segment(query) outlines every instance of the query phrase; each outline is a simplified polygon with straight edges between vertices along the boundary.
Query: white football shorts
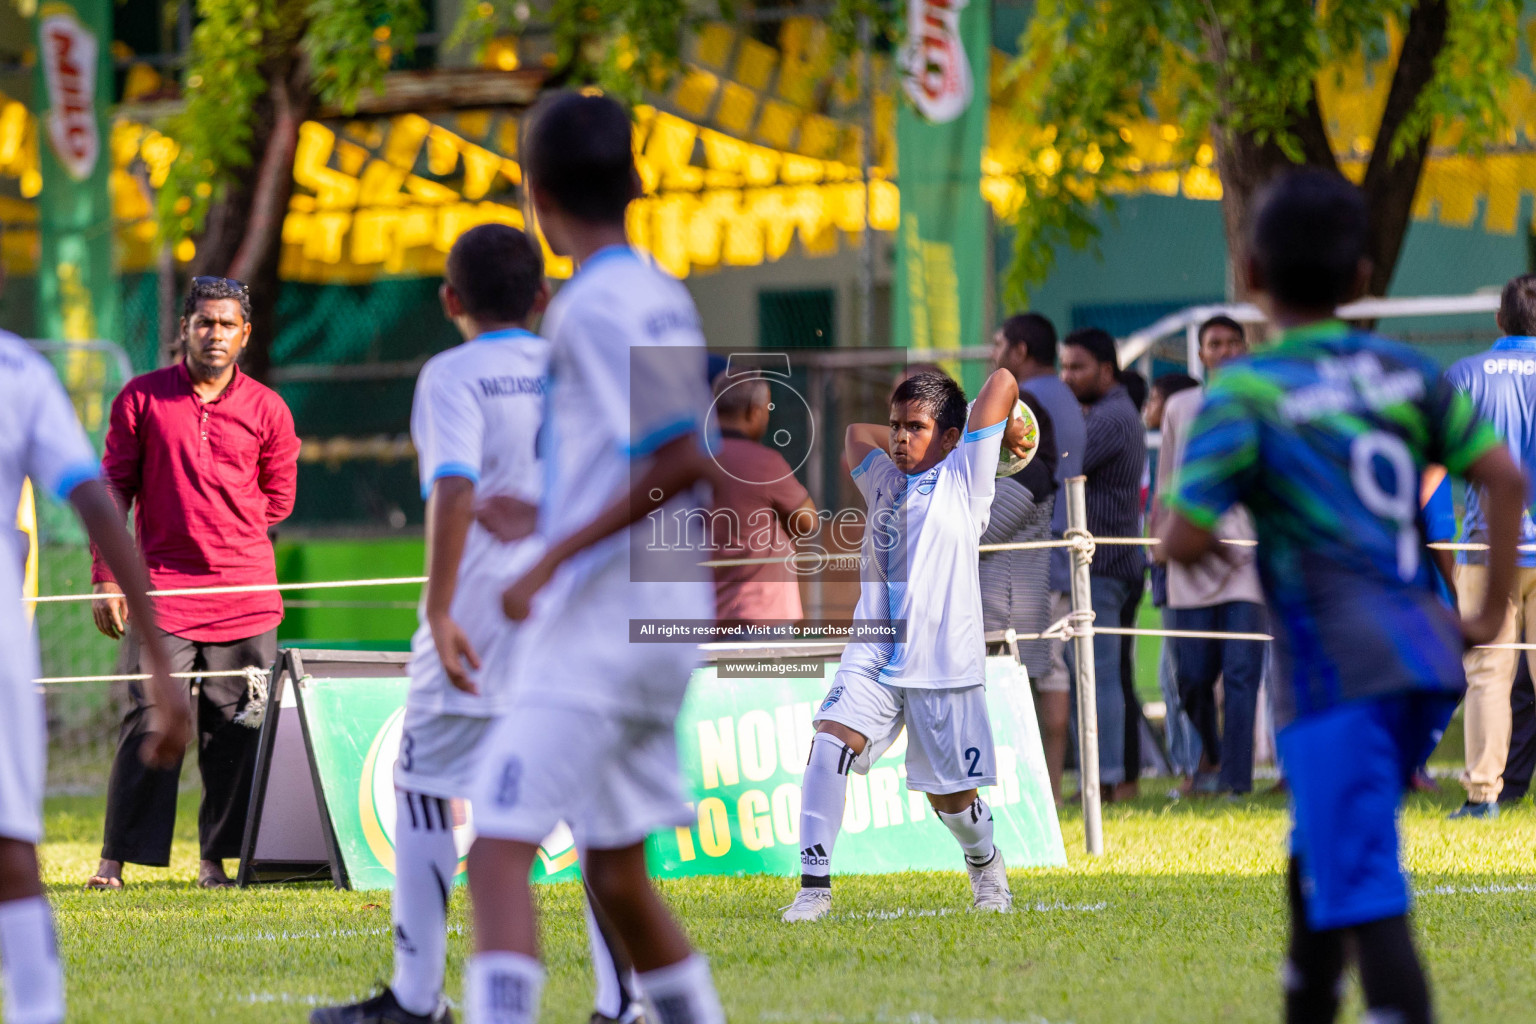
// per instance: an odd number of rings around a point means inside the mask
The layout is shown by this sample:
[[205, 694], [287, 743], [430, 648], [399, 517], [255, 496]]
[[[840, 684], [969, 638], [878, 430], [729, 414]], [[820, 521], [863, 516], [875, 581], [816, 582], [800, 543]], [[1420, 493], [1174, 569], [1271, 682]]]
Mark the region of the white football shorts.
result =
[[34, 657], [8, 658], [0, 664], [0, 837], [36, 844], [42, 840], [41, 812], [46, 774], [46, 717], [43, 698], [32, 681], [37, 673]]
[[402, 727], [401, 744], [394, 771], [394, 781], [398, 789], [448, 799], [467, 799], [470, 795], [483, 745], [494, 722], [493, 718], [440, 713], [414, 707], [408, 702]]
[[846, 670], [837, 672], [834, 683], [816, 713], [814, 723], [835, 722], [866, 736], [868, 742], [851, 769], [865, 775], [893, 744], [905, 727], [907, 734], [906, 765], [908, 789], [939, 795], [997, 785], [996, 756], [984, 685], [942, 689], [896, 687], [877, 682], [860, 673]]
[[[530, 642], [518, 667], [521, 683], [512, 709], [497, 718], [485, 742], [472, 795], [477, 835], [538, 844], [564, 819], [581, 848], [622, 849], [642, 841], [654, 831], [691, 822], [678, 761], [675, 723], [698, 652], [693, 645], [629, 643], [626, 639], [589, 634], [577, 641], [551, 633]], [[592, 702], [596, 680], [619, 701], [622, 694], [646, 693], [651, 699], [643, 710]]]

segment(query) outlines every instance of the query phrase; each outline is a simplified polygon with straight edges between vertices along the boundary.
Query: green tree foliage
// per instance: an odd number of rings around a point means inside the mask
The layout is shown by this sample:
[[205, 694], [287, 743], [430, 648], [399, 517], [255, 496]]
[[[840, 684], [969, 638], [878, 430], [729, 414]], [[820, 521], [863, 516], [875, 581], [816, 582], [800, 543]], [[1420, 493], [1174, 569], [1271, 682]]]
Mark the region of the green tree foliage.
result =
[[1020, 300], [1050, 272], [1060, 246], [1087, 247], [1098, 238], [1099, 214], [1141, 169], [1130, 141], [1130, 126], [1151, 118], [1181, 128], [1176, 163], [1186, 167], [1203, 141], [1214, 145], [1230, 251], [1236, 251], [1248, 202], [1261, 183], [1285, 165], [1339, 166], [1335, 153], [1351, 140], [1329, 140], [1318, 96], [1319, 77], [1358, 52], [1384, 62], [1393, 79], [1361, 183], [1376, 223], [1374, 293], [1383, 293], [1391, 278], [1429, 142], [1474, 151], [1504, 141], [1508, 129], [1499, 101], [1511, 82], [1519, 55], [1520, 0], [1164, 0], [1039, 0], [1016, 64], [1013, 114], [1021, 125], [1027, 156], [1019, 175], [1027, 196], [1016, 214], [1014, 259], [1007, 285], [1011, 299]]

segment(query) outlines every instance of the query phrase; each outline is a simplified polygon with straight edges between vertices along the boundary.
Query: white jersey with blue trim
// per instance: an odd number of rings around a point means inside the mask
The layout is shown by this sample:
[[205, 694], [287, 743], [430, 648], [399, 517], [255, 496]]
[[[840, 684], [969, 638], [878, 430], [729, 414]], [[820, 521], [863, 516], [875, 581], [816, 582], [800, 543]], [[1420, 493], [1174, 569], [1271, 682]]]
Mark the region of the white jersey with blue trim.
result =
[[37, 670], [32, 632], [20, 600], [28, 548], [28, 539], [16, 526], [24, 479], [30, 478], [36, 492], [65, 500], [80, 483], [100, 477], [100, 463], [51, 364], [17, 336], [0, 330], [0, 681], [30, 686]]
[[883, 450], [872, 451], [852, 474], [868, 505], [868, 520], [861, 552], [861, 590], [854, 616], [856, 620], [889, 623], [904, 631], [905, 642], [851, 642], [845, 650], [841, 666], [894, 687], [940, 689], [972, 686], [985, 683], [985, 634], [979, 579], [979, 543], [988, 521], [1005, 421], [965, 434], [960, 444], [937, 465], [920, 474], [904, 474]]
[[[418, 377], [411, 415], [411, 436], [416, 449], [424, 500], [440, 477], [460, 477], [475, 483], [476, 497], [509, 496], [537, 505], [540, 501], [543, 475], [537, 456], [537, 437], [543, 421], [550, 343], [527, 330], [513, 329], [486, 333], [435, 356], [424, 365]], [[467, 535], [450, 614], [467, 635], [484, 664], [491, 649], [514, 627], [501, 611], [501, 593], [536, 561], [542, 545], [536, 538], [504, 544], [475, 522]], [[468, 695], [453, 688], [441, 671], [432, 637], [423, 619], [413, 639], [411, 700], [415, 706], [442, 713], [495, 714], [511, 696], [512, 682], [503, 672], [486, 671], [475, 675], [481, 695]]]
[[[542, 441], [547, 480], [539, 529], [550, 542], [585, 525], [628, 492], [657, 449], [684, 436], [695, 435], [702, 443], [711, 404], [704, 339], [693, 301], [681, 283], [648, 264], [629, 248], [615, 246], [592, 255], [554, 298], [543, 324], [552, 344], [548, 414]], [[599, 601], [613, 613], [612, 636], [591, 638], [589, 642], [629, 643], [629, 619], [712, 619], [714, 606], [711, 577], [698, 563], [711, 556], [702, 526], [693, 521], [709, 506], [703, 487], [679, 495], [652, 515], [577, 554], [563, 565], [535, 602], [534, 613], [543, 622], [557, 622], [560, 608], [573, 601]]]

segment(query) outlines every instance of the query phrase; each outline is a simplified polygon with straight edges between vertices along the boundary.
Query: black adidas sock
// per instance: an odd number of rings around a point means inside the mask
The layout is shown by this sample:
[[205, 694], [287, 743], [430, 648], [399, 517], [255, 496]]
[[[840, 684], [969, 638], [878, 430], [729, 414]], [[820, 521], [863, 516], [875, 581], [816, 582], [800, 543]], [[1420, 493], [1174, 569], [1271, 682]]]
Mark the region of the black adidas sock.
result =
[[1414, 946], [1407, 916], [1398, 916], [1361, 925], [1351, 929], [1356, 939], [1356, 956], [1366, 1003], [1373, 1019], [1394, 1024], [1430, 1024], [1433, 1016], [1428, 984]]
[[1314, 931], [1307, 924], [1301, 890], [1298, 861], [1293, 856], [1288, 869], [1288, 891], [1292, 928], [1287, 961], [1283, 970], [1286, 1024], [1330, 1024], [1336, 1017], [1340, 1001], [1345, 960], [1345, 934], [1344, 930]]

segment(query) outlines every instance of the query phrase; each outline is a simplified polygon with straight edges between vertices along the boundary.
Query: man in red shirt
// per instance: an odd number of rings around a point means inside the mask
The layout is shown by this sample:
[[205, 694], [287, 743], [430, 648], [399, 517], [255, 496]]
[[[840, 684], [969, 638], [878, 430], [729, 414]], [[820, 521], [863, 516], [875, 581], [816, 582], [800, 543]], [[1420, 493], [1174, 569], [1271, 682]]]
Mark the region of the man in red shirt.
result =
[[722, 437], [713, 458], [722, 471], [714, 486], [715, 512], [728, 511], [731, 537], [718, 538], [723, 542], [716, 554], [721, 559], [783, 558], [773, 563], [715, 568], [716, 618], [720, 625], [792, 623], [803, 618], [798, 579], [788, 565], [795, 551], [794, 540], [814, 536], [819, 525], [814, 503], [781, 453], [761, 443], [768, 429], [772, 398], [768, 380], [757, 374], [729, 376], [722, 374], [714, 381], [715, 409]]
[[[132, 379], [112, 404], [102, 469], [123, 514], [132, 506], [136, 534], [156, 590], [275, 584], [275, 562], [268, 530], [289, 515], [294, 503], [299, 445], [290, 411], [276, 393], [242, 373], [236, 363], [250, 336], [250, 298], [245, 284], [224, 278], [195, 277], [184, 304], [181, 325], [184, 356], [177, 364]], [[255, 760], [257, 730], [237, 720], [248, 704], [247, 681], [237, 675], [201, 679], [197, 711], [203, 796], [199, 817], [201, 856], [198, 885], [211, 889], [232, 886], [221, 862], [239, 855]], [[181, 768], [148, 769], [135, 757], [149, 720], [142, 687], [134, 682], [109, 783], [102, 861], [88, 887], [121, 889], [123, 863], [168, 866]], [[156, 597], [154, 607], [175, 672], [217, 671], [272, 666], [284, 604], [276, 590], [250, 593]], [[138, 673], [138, 645], [120, 596], [94, 603], [99, 631], [112, 638], [127, 636], [120, 661], [125, 673]], [[120, 589], [99, 555], [92, 566], [95, 593], [119, 595]]]

